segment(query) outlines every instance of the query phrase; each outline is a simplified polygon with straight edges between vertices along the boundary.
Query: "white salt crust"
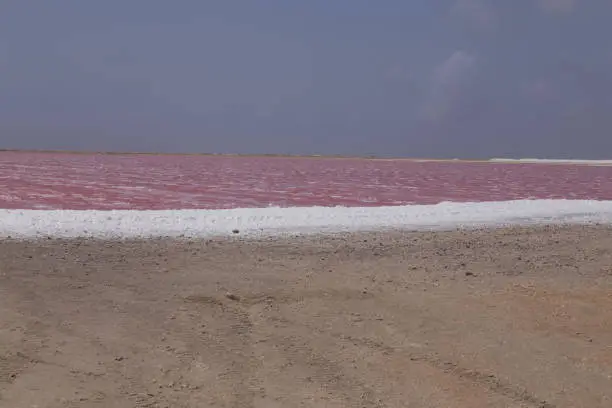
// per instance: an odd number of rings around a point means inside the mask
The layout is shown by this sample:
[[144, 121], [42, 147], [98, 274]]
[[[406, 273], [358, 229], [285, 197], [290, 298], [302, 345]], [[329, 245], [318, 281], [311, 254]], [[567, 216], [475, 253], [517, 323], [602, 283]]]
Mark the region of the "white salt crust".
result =
[[33, 239], [43, 237], [71, 238], [78, 237], [111, 238], [133, 238], [176, 237], [197, 238], [227, 236], [255, 237], [292, 234], [307, 234], [389, 230], [446, 230], [460, 228], [494, 227], [515, 225], [612, 223], [612, 201], [572, 200], [520, 200], [516, 201], [468, 203], [442, 203], [434, 205], [416, 205], [385, 207], [362, 207], [248, 208], [225, 210], [102, 211], [64, 210], [0, 210], [0, 237], [6, 238]]

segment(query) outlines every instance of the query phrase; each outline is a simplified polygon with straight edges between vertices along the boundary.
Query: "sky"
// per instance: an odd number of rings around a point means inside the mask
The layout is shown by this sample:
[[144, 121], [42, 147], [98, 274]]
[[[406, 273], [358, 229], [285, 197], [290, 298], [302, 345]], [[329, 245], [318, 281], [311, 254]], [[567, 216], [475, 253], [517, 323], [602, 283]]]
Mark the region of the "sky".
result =
[[457, 158], [509, 157], [612, 159], [612, 2], [608, 0], [292, 0], [99, 0], [3, 0], [0, 5], [0, 148], [227, 153], [328, 154]]

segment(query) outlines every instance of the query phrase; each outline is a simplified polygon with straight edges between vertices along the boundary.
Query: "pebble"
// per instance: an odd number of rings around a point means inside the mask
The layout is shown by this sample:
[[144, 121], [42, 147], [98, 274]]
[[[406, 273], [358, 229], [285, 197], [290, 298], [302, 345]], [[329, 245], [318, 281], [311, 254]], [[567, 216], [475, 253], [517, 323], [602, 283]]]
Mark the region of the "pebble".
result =
[[226, 298], [227, 298], [231, 300], [238, 301], [240, 300], [240, 297], [237, 295], [230, 292], [228, 292], [225, 294]]

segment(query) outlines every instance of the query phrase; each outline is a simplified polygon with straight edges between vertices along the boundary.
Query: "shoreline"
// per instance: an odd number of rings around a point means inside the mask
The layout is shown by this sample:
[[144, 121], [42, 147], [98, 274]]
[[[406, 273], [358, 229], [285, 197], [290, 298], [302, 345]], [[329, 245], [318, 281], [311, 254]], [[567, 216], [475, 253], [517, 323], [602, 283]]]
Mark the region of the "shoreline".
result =
[[151, 156], [194, 157], [238, 158], [303, 159], [341, 160], [388, 161], [401, 161], [431, 163], [429, 162], [486, 164], [501, 165], [517, 164], [530, 165], [563, 165], [586, 166], [612, 166], [612, 160], [602, 159], [527, 159], [501, 158], [434, 158], [412, 157], [392, 157], [348, 155], [329, 155], [317, 154], [303, 155], [299, 154], [227, 153], [211, 153], [199, 152], [195, 153], [181, 152], [168, 153], [160, 152], [100, 151], [72, 150], [34, 149], [0, 149], [0, 153], [29, 154], [86, 155], [117, 156]]
[[162, 152], [112, 151], [61, 150], [45, 149], [0, 149], [0, 153], [4, 152], [15, 153], [31, 153], [54, 154], [79, 155], [137, 156], [172, 156], [189, 157], [193, 156], [214, 157], [234, 157], [279, 158], [314, 159], [343, 159], [385, 161], [430, 161], [487, 162], [489, 159], [447, 159], [425, 158], [387, 157], [373, 156], [334, 155], [311, 154], [309, 155], [296, 154], [292, 154], [238, 153], [208, 153], [202, 152], [192, 153], [182, 152], [166, 153]]
[[366, 231], [447, 231], [459, 228], [467, 229], [529, 225], [568, 224], [612, 224], [612, 201], [578, 200], [524, 200], [469, 203], [446, 202], [430, 205], [413, 205], [378, 207], [275, 207], [214, 210], [0, 210], [0, 237], [12, 236], [21, 238], [56, 237], [139, 238], [168, 237], [206, 238], [221, 236], [236, 236], [253, 238], [302, 234], [315, 235]]

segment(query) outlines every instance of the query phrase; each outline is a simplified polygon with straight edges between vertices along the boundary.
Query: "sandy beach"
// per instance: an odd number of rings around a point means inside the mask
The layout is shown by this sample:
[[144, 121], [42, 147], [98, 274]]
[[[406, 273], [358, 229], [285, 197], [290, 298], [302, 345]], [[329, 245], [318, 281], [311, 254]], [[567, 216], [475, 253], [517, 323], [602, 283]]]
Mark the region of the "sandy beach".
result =
[[211, 240], [163, 240], [117, 241], [48, 239], [33, 241], [3, 240], [0, 244], [0, 408], [119, 407], [466, 407], [611, 407], [612, 399], [612, 227], [548, 227], [426, 233], [365, 233], [324, 237], [287, 237], [253, 241], [236, 237]]

